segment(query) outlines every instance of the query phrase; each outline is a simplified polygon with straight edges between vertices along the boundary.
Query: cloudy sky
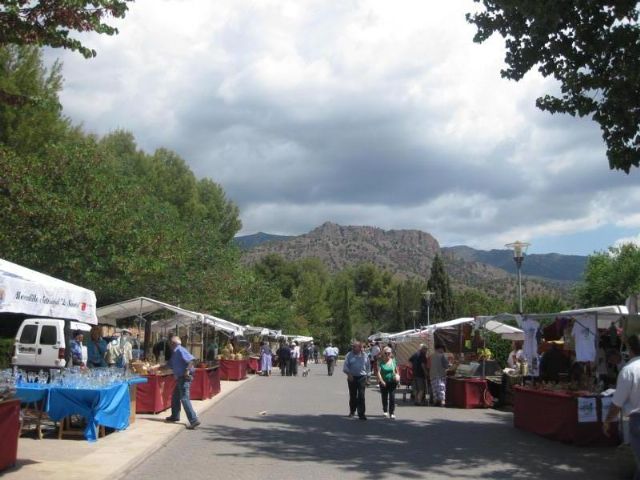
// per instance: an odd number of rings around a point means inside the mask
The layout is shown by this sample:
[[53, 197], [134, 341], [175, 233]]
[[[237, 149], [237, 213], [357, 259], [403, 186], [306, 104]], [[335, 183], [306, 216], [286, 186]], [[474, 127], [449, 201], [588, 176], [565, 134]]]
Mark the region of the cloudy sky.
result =
[[240, 208], [244, 235], [261, 231], [277, 234], [301, 235], [326, 221], [347, 225], [369, 225], [389, 229], [418, 229], [432, 233], [444, 246], [463, 244], [484, 249], [499, 248], [515, 239], [532, 242], [532, 253], [587, 254], [602, 250], [622, 239], [640, 239], [640, 172], [610, 172], [599, 127], [589, 120], [550, 115], [535, 109], [535, 98], [559, 87], [533, 72], [517, 83], [499, 78], [505, 51], [500, 37], [480, 45], [472, 43], [475, 28], [465, 22], [464, 14], [476, 8], [471, 0], [432, 2], [421, 0], [254, 0], [136, 0], [125, 20], [114, 22], [121, 31], [117, 37], [84, 36], [85, 43], [99, 52], [96, 59], [86, 60], [78, 54], [56, 50], [47, 54], [62, 58], [66, 82], [62, 100], [66, 114], [87, 131], [103, 135], [116, 129], [130, 130], [147, 153], [164, 146], [183, 156], [198, 177], [209, 177], [219, 183]]

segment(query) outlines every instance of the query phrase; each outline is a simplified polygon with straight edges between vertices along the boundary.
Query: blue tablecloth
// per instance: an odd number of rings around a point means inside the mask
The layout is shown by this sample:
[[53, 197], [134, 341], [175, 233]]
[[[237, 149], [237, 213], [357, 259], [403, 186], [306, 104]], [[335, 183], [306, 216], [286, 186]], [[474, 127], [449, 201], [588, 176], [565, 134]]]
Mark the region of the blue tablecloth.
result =
[[128, 382], [116, 385], [99, 389], [76, 389], [56, 387], [51, 389], [47, 405], [48, 416], [52, 419], [58, 421], [72, 414], [78, 414], [84, 416], [88, 422], [84, 434], [87, 441], [96, 441], [98, 424], [119, 430], [127, 428], [129, 424], [130, 407]]
[[42, 400], [46, 400], [47, 395], [49, 390], [49, 385], [33, 384], [21, 384], [16, 387], [16, 397], [23, 403], [31, 403], [38, 402]]

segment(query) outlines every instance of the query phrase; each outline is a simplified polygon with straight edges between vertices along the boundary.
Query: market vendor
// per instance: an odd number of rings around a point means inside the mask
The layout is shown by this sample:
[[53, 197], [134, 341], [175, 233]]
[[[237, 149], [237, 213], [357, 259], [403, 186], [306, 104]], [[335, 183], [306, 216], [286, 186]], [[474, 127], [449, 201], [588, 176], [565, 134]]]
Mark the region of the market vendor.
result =
[[560, 374], [569, 374], [570, 361], [559, 347], [557, 342], [550, 342], [550, 349], [542, 355], [540, 363], [540, 378], [545, 381], [553, 381], [558, 382], [560, 379]]
[[71, 349], [71, 358], [73, 366], [84, 366], [82, 355], [82, 350], [83, 344], [82, 344], [84, 337], [82, 331], [76, 331], [70, 343]]
[[524, 358], [522, 347], [522, 342], [514, 341], [512, 344], [512, 350], [509, 354], [507, 358], [507, 366], [512, 369], [518, 368], [518, 364], [522, 362]]
[[608, 414], [603, 423], [603, 433], [608, 436], [610, 433], [610, 424], [617, 421], [621, 411], [629, 417], [629, 429], [630, 445], [634, 453], [636, 460], [636, 468], [635, 479], [640, 479], [640, 365], [640, 336], [635, 334], [628, 337], [626, 341], [631, 358], [627, 364], [622, 368], [617, 380], [616, 388]]
[[90, 334], [91, 338], [87, 345], [87, 353], [88, 355], [87, 366], [91, 368], [102, 367], [106, 367], [107, 365], [105, 358], [107, 350], [107, 344], [101, 336], [100, 327], [92, 327]]

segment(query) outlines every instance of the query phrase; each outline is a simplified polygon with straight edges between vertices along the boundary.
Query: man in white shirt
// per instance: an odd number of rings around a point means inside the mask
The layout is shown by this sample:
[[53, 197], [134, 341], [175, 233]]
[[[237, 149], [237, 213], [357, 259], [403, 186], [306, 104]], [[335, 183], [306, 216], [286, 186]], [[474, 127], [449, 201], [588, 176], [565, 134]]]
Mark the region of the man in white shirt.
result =
[[290, 369], [293, 376], [297, 376], [298, 370], [298, 366], [300, 355], [300, 348], [297, 341], [293, 341], [291, 348]]
[[640, 470], [637, 465], [640, 465], [640, 335], [631, 335], [626, 341], [632, 358], [622, 369], [617, 379], [616, 390], [612, 399], [612, 403], [607, 416], [603, 423], [603, 431], [605, 435], [609, 435], [610, 427], [611, 423], [618, 420], [620, 411], [629, 416], [629, 430], [630, 444], [636, 459], [636, 472], [634, 476], [634, 480], [640, 480]]
[[324, 355], [328, 370], [328, 375], [332, 377], [339, 350], [330, 343], [324, 350]]

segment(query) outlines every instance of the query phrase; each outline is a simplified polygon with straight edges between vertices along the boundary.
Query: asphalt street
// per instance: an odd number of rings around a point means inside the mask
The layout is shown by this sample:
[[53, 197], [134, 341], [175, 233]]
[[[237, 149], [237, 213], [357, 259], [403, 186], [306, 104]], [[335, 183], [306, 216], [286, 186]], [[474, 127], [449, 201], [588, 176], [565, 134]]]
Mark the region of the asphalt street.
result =
[[144, 479], [285, 479], [369, 479], [373, 478], [484, 479], [626, 479], [630, 462], [627, 448], [583, 448], [551, 441], [512, 427], [512, 413], [493, 410], [469, 410], [415, 406], [398, 395], [397, 420], [383, 418], [379, 392], [375, 389], [367, 389], [367, 421], [347, 418], [348, 402], [346, 379], [338, 367], [335, 376], [327, 377], [325, 365], [312, 365], [309, 377], [281, 377], [275, 372], [273, 377], [261, 377], [234, 391], [201, 417], [202, 425], [198, 430], [182, 432], [127, 474], [127, 478]]

